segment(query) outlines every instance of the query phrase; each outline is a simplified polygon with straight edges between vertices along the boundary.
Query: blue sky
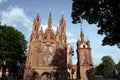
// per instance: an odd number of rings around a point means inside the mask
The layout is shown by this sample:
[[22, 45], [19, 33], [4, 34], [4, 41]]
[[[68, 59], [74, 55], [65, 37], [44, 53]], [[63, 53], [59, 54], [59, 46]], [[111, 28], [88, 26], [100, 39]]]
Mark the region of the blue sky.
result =
[[[92, 52], [93, 64], [95, 65], [99, 65], [97, 64], [101, 63], [101, 59], [103, 56], [107, 56], [107, 55], [111, 56], [116, 63], [120, 60], [120, 49], [119, 49], [115, 46], [101, 46], [102, 40], [104, 36], [99, 35], [97, 34], [98, 28], [95, 24], [91, 25], [90, 25], [85, 21], [84, 20], [82, 24], [72, 24], [71, 12], [72, 10], [72, 0], [33, 0], [0, 0], [0, 23], [1, 21], [3, 25], [4, 24], [10, 25], [14, 27], [20, 31], [24, 34], [27, 41], [29, 42], [29, 38], [31, 33], [32, 25], [33, 21], [37, 14], [39, 11], [39, 13], [41, 20], [41, 26], [43, 27], [44, 31], [47, 26], [48, 18], [50, 10], [52, 14], [52, 24], [55, 31], [57, 26], [58, 28], [59, 24], [59, 20], [61, 19], [61, 15], [63, 14], [66, 21], [67, 29], [67, 39], [68, 43], [70, 43], [73, 47], [76, 52], [76, 44], [77, 40], [80, 38], [80, 34], [81, 26], [79, 25], [82, 25], [82, 27], [84, 34], [86, 40], [89, 39], [91, 43]], [[76, 53], [75, 51], [73, 58], [73, 62], [76, 63]]]

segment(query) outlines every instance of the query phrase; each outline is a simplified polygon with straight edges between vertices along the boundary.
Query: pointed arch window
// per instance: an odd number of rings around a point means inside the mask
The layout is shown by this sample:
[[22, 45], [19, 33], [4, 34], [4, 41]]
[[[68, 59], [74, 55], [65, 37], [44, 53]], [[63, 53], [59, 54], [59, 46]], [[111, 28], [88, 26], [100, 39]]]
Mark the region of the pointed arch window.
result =
[[52, 46], [50, 46], [49, 49], [50, 53], [52, 53]]
[[46, 65], [47, 57], [46, 53], [47, 47], [48, 46], [44, 45], [44, 49], [43, 56], [43, 65]]
[[43, 65], [47, 64], [46, 63], [46, 59], [47, 61], [46, 56], [46, 54], [44, 54], [43, 57]]
[[82, 64], [87, 64], [88, 63], [87, 58], [87, 56], [85, 54], [83, 58], [84, 63]]
[[52, 55], [48, 55], [48, 65], [51, 65], [52, 61]]

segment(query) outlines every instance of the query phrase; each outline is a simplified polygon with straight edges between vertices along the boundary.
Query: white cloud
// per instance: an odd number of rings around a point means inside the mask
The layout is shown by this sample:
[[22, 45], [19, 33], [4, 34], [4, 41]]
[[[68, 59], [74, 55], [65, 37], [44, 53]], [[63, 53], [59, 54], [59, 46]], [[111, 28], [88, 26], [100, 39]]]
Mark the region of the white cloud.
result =
[[67, 34], [67, 38], [73, 37], [73, 34], [70, 32], [65, 33]]
[[[48, 26], [48, 25], [41, 24], [41, 26], [43, 30], [44, 33], [45, 31]], [[56, 32], [57, 28], [58, 27], [52, 26], [53, 31], [54, 29], [54, 34]]]
[[4, 2], [8, 2], [8, 0], [0, 0], [0, 3]]
[[67, 39], [67, 43], [70, 43], [72, 45], [76, 43], [77, 42], [76, 39]]
[[24, 10], [25, 9], [20, 8], [16, 6], [12, 7], [14, 6], [9, 6], [9, 8], [7, 10], [3, 11], [2, 10], [1, 16], [1, 20], [3, 24], [12, 25], [10, 26], [17, 27], [19, 26], [24, 27], [28, 27], [32, 25], [30, 19], [26, 14]]

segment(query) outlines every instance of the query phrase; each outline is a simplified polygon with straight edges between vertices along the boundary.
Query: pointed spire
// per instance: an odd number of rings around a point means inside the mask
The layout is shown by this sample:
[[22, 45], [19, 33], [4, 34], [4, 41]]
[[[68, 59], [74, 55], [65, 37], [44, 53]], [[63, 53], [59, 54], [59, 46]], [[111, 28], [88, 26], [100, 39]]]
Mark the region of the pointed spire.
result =
[[[66, 28], [66, 24], [63, 13], [62, 16], [59, 22], [59, 25], [61, 26], [65, 26]], [[60, 28], [60, 29], [61, 29], [62, 28]]]
[[57, 26], [56, 34], [58, 34], [59, 33], [58, 28]]
[[51, 29], [52, 25], [52, 20], [51, 11], [49, 14], [48, 24], [48, 28], [49, 26]]
[[43, 34], [43, 31], [41, 26], [40, 33]]
[[62, 13], [62, 20], [61, 20], [63, 23], [64, 19], [64, 15]]
[[81, 32], [80, 37], [81, 37], [81, 41], [84, 41], [84, 35], [82, 30], [82, 26], [81, 28]]
[[63, 23], [61, 24], [65, 23], [64, 16], [62, 12], [62, 17], [60, 21], [60, 23]]
[[39, 13], [37, 13], [36, 20], [39, 21]]
[[40, 24], [41, 26], [41, 21], [39, 17], [39, 13], [37, 13], [37, 15], [35, 19], [34, 19], [32, 31], [34, 33], [38, 33], [39, 29]]

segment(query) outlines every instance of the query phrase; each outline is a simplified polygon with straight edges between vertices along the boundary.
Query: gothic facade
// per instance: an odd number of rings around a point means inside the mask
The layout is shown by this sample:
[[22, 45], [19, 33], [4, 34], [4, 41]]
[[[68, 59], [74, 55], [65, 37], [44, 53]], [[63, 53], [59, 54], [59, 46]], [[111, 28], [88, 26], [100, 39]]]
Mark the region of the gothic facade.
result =
[[58, 27], [55, 34], [54, 30], [52, 28], [52, 17], [50, 12], [48, 22], [48, 26], [44, 33], [43, 32], [41, 24], [41, 21], [39, 17], [39, 13], [37, 16], [34, 20], [33, 24], [32, 33], [30, 37], [30, 41], [28, 54], [25, 68], [24, 73], [24, 80], [67, 80], [67, 54], [68, 50], [67, 52], [66, 40], [66, 20], [65, 22], [63, 14], [62, 17], [59, 23], [59, 29]]
[[[72, 70], [71, 57], [71, 46], [67, 44], [66, 31], [66, 22], [63, 15], [59, 22], [59, 26], [55, 32], [54, 31], [52, 27], [52, 19], [51, 12], [50, 12], [48, 20], [48, 26], [44, 33], [41, 24], [41, 20], [38, 13], [37, 15], [33, 22], [32, 31], [30, 38], [29, 48], [27, 58], [25, 67], [24, 72], [24, 79], [22, 80], [68, 80], [70, 79], [72, 75], [70, 70]], [[77, 69], [75, 70], [76, 72], [74, 75], [79, 79], [83, 80], [87, 80], [86, 71], [87, 70], [91, 68], [92, 61], [91, 56], [91, 54], [90, 41], [84, 41], [84, 35], [82, 31], [81, 32], [81, 41], [80, 39], [77, 43], [77, 49], [78, 63], [76, 66]]]

